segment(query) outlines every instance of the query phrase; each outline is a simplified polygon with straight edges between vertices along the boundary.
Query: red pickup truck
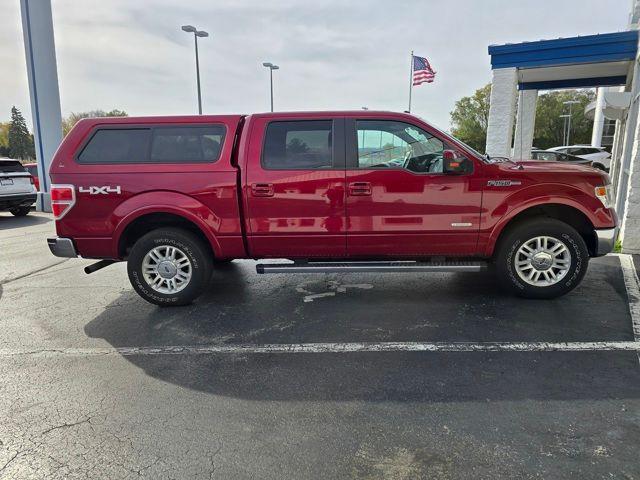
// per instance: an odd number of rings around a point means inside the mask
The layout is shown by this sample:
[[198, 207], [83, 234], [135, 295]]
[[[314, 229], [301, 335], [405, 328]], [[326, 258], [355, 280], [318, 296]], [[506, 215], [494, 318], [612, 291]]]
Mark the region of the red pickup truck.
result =
[[358, 111], [350, 112], [306, 112], [241, 115], [103, 118], [82, 120], [69, 133], [55, 155], [50, 168], [52, 205], [58, 237], [47, 239], [53, 255], [102, 259], [84, 270], [90, 273], [113, 262], [126, 260], [131, 284], [144, 299], [158, 305], [185, 305], [204, 291], [217, 263], [237, 259], [289, 258], [290, 263], [264, 261], [256, 266], [258, 273], [475, 271], [492, 267], [501, 283], [516, 294], [531, 298], [553, 298], [571, 291], [585, 275], [589, 258], [611, 252], [617, 231], [608, 176], [604, 172], [583, 166], [531, 161], [519, 162], [485, 156], [413, 115], [388, 112]]

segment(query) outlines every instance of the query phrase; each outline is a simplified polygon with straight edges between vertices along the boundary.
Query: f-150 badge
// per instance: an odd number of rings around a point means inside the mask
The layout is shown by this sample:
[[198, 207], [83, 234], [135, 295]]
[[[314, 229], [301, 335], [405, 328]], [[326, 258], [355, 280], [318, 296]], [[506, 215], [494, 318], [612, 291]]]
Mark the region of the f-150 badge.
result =
[[110, 186], [94, 186], [84, 187], [80, 186], [78, 190], [81, 193], [88, 193], [91, 195], [95, 195], [102, 194], [107, 195], [111, 193], [121, 194], [121, 188], [119, 185], [114, 187]]
[[513, 180], [491, 180], [487, 181], [487, 186], [505, 187], [517, 185], [521, 185], [521, 181]]

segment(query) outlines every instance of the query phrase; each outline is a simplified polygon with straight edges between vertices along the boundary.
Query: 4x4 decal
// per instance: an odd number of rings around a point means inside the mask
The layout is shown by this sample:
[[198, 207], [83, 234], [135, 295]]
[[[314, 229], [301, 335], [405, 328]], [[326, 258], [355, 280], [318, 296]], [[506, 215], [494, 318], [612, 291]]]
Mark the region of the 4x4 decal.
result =
[[91, 195], [103, 194], [106, 195], [111, 194], [109, 193], [121, 194], [121, 188], [119, 185], [114, 187], [110, 186], [94, 186], [84, 187], [80, 186], [78, 190], [81, 193], [88, 193]]

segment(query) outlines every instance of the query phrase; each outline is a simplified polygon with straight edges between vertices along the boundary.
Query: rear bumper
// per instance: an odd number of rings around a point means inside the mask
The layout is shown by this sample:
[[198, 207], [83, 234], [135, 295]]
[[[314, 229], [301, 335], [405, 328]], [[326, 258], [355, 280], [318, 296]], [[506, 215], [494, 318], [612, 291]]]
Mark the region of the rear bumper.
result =
[[50, 250], [52, 254], [58, 257], [73, 258], [78, 256], [73, 242], [70, 238], [52, 237], [54, 238], [48, 238], [47, 241]]
[[37, 199], [37, 194], [33, 193], [27, 194], [20, 194], [4, 195], [0, 195], [0, 210], [8, 210], [19, 207], [29, 206], [35, 203]]
[[618, 227], [615, 227], [607, 229], [599, 229], [595, 230], [597, 238], [597, 247], [596, 256], [602, 256], [612, 252], [614, 250], [615, 244], [618, 234]]

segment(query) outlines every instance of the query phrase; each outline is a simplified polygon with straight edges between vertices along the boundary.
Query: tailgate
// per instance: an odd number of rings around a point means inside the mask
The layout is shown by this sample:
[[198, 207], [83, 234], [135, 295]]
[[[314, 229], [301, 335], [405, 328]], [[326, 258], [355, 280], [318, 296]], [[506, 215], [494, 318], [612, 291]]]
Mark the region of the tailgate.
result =
[[0, 196], [8, 195], [32, 193], [34, 190], [31, 181], [31, 176], [22, 165], [18, 161], [8, 160], [0, 160]]

